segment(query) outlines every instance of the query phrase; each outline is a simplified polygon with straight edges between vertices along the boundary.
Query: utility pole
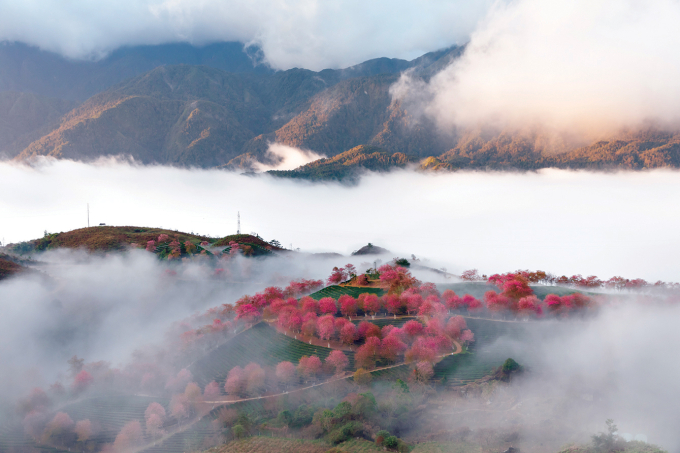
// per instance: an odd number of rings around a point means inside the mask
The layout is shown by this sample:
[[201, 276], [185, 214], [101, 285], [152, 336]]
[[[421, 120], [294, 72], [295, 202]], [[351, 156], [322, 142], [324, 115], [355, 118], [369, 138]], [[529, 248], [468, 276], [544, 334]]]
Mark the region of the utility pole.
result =
[[89, 216], [89, 202], [87, 205], [87, 222], [88, 228], [90, 227]]
[[237, 222], [237, 234], [240, 234], [240, 210], [237, 215], [238, 216], [237, 219], [238, 219]]

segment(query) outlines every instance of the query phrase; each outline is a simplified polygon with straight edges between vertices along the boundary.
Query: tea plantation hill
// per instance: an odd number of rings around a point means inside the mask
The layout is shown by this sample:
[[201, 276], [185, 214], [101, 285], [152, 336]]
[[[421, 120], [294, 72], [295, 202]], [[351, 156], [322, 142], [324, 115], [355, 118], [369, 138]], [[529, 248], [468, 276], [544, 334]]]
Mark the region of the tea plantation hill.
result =
[[[475, 341], [467, 352], [443, 358], [434, 368], [434, 381], [447, 387], [464, 385], [491, 375], [510, 357], [531, 368], [541, 367], [533, 350], [513, 350], [513, 341], [528, 338], [553, 330], [554, 326], [544, 322], [510, 322], [502, 320], [482, 319], [465, 316], [467, 325], [475, 333]], [[284, 360], [297, 364], [302, 355], [316, 355], [323, 360], [330, 354], [331, 349], [309, 344], [278, 332], [264, 321], [242, 331], [195, 360], [189, 367], [195, 380], [202, 386], [215, 379], [222, 387], [229, 372], [234, 366], [244, 366], [252, 361], [264, 366], [273, 366]], [[130, 421], [143, 419], [144, 410], [152, 400], [168, 407], [168, 398], [143, 396], [111, 394], [88, 398], [59, 408], [75, 420], [87, 418], [101, 426], [96, 440], [103, 443], [112, 442], [122, 426]], [[210, 423], [219, 408], [215, 408], [210, 416], [204, 417], [186, 429], [175, 433], [155, 444], [146, 446], [142, 451], [178, 453], [196, 449], [206, 437], [213, 435]], [[0, 446], [15, 449], [33, 447], [33, 443], [26, 438], [20, 425], [12, 426], [5, 425], [0, 428]], [[330, 286], [310, 295], [315, 299], [328, 296], [337, 297], [342, 294], [350, 294], [356, 296], [362, 292], [384, 293], [380, 288], [361, 288], [346, 286]], [[408, 379], [411, 365], [405, 364], [397, 367], [372, 372], [374, 381]], [[459, 294], [469, 293], [477, 295], [489, 289], [488, 285], [481, 283], [461, 283], [440, 286], [440, 290], [451, 288]], [[230, 407], [252, 413], [260, 412], [264, 409], [265, 399], [238, 402]], [[385, 317], [371, 321], [380, 326], [391, 324], [399, 326], [413, 317]], [[171, 417], [164, 427], [168, 432], [172, 432], [181, 425]], [[349, 369], [354, 369], [354, 353], [345, 351], [350, 360]], [[538, 287], [534, 287], [535, 292], [540, 292]], [[359, 318], [354, 321], [359, 322], [365, 318]], [[551, 287], [551, 292], [558, 288]]]

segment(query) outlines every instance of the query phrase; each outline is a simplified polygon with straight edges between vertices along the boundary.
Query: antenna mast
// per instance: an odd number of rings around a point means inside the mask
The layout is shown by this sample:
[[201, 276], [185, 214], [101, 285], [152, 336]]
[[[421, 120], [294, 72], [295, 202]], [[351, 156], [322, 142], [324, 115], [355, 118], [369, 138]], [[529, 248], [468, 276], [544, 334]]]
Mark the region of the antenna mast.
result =
[[87, 205], [87, 222], [88, 228], [90, 227], [89, 216], [89, 202]]
[[240, 234], [240, 210], [237, 215], [238, 216], [237, 219], [238, 219], [237, 222], [237, 234]]

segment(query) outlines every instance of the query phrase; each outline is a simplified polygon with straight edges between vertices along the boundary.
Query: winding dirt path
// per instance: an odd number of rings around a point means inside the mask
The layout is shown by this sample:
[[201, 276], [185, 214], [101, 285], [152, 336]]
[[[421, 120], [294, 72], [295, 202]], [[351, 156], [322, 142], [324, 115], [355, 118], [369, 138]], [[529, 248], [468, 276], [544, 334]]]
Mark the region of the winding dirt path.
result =
[[[280, 397], [289, 394], [300, 392], [325, 385], [352, 377], [354, 373], [347, 371], [340, 375], [336, 375], [325, 381], [287, 391], [281, 392], [276, 394], [247, 398], [240, 398], [228, 400], [205, 401], [204, 404], [212, 406], [207, 413], [219, 407], [247, 401], [254, 401]], [[129, 452], [132, 453], [140, 453], [161, 443], [175, 435], [188, 430], [205, 417], [206, 415], [199, 416], [159, 438], [153, 443]], [[455, 348], [453, 352], [436, 356], [440, 359], [462, 353], [462, 346], [458, 341], [453, 340]], [[369, 371], [371, 373], [409, 365], [405, 361], [397, 364], [376, 368]]]

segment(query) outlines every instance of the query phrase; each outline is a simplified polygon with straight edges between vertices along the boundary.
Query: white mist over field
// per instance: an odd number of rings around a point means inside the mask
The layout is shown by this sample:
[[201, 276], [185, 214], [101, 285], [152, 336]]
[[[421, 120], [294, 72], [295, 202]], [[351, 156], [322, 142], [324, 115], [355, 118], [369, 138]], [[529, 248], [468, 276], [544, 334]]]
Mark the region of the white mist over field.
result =
[[162, 227], [221, 237], [236, 232], [237, 211], [241, 214], [242, 233], [258, 232], [266, 240], [277, 239], [286, 247], [300, 248], [304, 252], [332, 251], [347, 255], [369, 242], [390, 249], [396, 257], [415, 255], [435, 267], [446, 267], [450, 273], [476, 267], [485, 273], [505, 272], [520, 268], [539, 269], [559, 274], [595, 274], [604, 279], [618, 274], [628, 278], [679, 281], [677, 227], [676, 220], [680, 214], [680, 173], [671, 171], [601, 173], [546, 170], [535, 173], [486, 173], [468, 172], [429, 174], [407, 171], [367, 175], [355, 187], [335, 183], [315, 184], [260, 175], [252, 177], [216, 170], [191, 170], [163, 167], [143, 167], [106, 160], [92, 165], [67, 161], [46, 161], [35, 167], [0, 163], [0, 236], [7, 243], [42, 237], [43, 233], [73, 230], [87, 226], [86, 205], [90, 205], [90, 224]]

